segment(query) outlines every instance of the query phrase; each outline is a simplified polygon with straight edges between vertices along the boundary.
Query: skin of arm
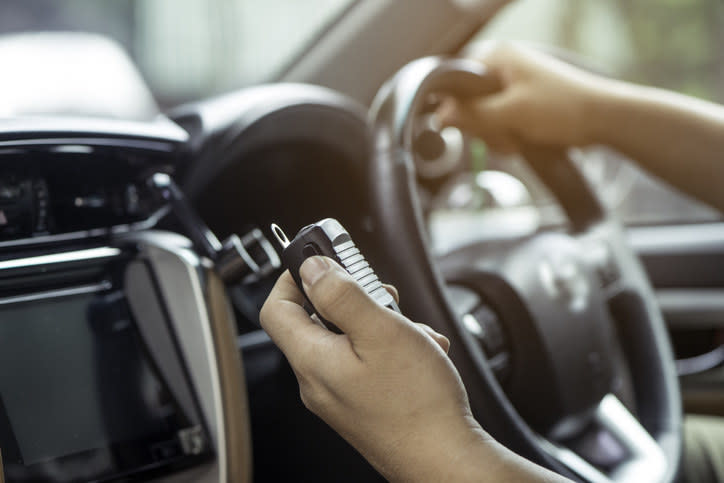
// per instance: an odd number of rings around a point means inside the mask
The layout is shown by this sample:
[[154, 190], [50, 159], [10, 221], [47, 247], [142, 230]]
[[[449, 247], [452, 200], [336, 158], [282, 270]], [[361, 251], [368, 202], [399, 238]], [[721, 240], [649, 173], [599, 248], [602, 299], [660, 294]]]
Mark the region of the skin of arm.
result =
[[321, 315], [338, 326], [345, 334], [336, 334], [319, 325], [303, 308], [304, 299], [288, 272], [281, 276], [264, 305], [260, 318], [263, 327], [286, 356], [299, 382], [300, 394], [305, 406], [320, 417], [349, 442], [388, 480], [394, 482], [492, 482], [511, 481], [550, 482], [566, 480], [514, 454], [492, 439], [473, 418], [463, 384], [457, 371], [447, 355], [449, 340], [429, 328], [375, 303], [346, 272], [332, 260], [320, 257], [311, 257], [302, 265], [300, 272], [306, 293]]
[[641, 166], [670, 184], [724, 212], [724, 113], [723, 106], [663, 90], [630, 84], [593, 75], [532, 49], [511, 44], [490, 44], [480, 58], [492, 73], [500, 77], [503, 88], [499, 92], [465, 104], [448, 103], [440, 112], [445, 123], [458, 125], [479, 135], [495, 149], [504, 152], [516, 151], [516, 143], [520, 141], [551, 146], [584, 146], [594, 144], [608, 145], [637, 161]]

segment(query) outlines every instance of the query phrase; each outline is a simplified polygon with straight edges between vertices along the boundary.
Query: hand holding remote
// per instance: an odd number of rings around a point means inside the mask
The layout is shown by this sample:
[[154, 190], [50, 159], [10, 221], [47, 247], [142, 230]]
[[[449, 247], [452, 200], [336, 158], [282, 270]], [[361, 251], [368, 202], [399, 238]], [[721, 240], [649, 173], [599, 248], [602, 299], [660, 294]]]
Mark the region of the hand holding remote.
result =
[[[329, 218], [302, 228], [291, 242], [278, 225], [272, 225], [272, 230], [283, 249], [281, 257], [284, 266], [288, 269], [302, 293], [307, 295], [299, 273], [300, 267], [306, 259], [312, 256], [323, 256], [332, 259], [348, 272], [361, 287], [380, 305], [400, 313], [397, 302], [379, 280], [376, 274], [354, 243], [349, 234], [337, 220]], [[316, 314], [330, 330], [337, 331], [339, 329], [327, 320], [315, 309]], [[307, 298], [310, 308], [314, 309], [314, 304]]]

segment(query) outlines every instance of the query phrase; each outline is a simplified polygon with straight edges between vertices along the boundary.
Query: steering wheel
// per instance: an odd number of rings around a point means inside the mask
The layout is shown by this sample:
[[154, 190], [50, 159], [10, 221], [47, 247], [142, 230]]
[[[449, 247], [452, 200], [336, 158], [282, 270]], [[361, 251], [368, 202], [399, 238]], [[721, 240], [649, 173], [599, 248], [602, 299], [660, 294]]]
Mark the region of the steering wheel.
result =
[[[681, 457], [681, 398], [668, 335], [649, 282], [618, 221], [606, 211], [564, 149], [527, 145], [520, 151], [565, 210], [572, 228], [566, 232], [545, 232], [502, 247], [478, 243], [452, 253], [441, 266], [433, 260], [425, 240], [426, 233], [416, 187], [413, 152], [414, 122], [431, 93], [444, 93], [464, 98], [489, 94], [501, 88], [498, 80], [479, 62], [470, 59], [428, 57], [407, 64], [380, 90], [371, 110], [376, 152], [367, 172], [372, 192], [372, 216], [376, 233], [386, 247], [405, 247], [378, 254], [376, 265], [401, 292], [403, 312], [412, 319], [429, 325], [451, 339], [450, 355], [465, 382], [474, 416], [491, 435], [520, 455], [575, 480], [611, 482], [670, 482], [677, 476]], [[445, 282], [474, 291], [504, 326], [510, 359], [508, 375], [499, 381], [481, 342], [481, 322], [472, 315], [459, 316]]]

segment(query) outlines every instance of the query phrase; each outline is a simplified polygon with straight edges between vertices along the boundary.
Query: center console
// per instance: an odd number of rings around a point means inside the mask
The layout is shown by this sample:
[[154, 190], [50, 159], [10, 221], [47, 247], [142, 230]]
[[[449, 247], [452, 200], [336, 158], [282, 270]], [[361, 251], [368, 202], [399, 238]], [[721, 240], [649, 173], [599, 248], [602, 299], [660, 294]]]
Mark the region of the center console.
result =
[[236, 342], [236, 329], [224, 286], [209, 260], [199, 255], [189, 240], [158, 225], [170, 208], [151, 191], [146, 180], [156, 172], [172, 177], [187, 134], [166, 120], [141, 125], [127, 122], [37, 119], [0, 124], [0, 449], [6, 482], [52, 482], [142, 480], [222, 482], [251, 479], [249, 429], [243, 373]]

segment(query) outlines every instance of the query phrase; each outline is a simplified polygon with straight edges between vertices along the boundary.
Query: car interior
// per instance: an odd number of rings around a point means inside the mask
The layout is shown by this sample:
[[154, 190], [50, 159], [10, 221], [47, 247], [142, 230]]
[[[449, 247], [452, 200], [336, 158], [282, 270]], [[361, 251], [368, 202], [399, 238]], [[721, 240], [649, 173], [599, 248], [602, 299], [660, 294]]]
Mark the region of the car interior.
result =
[[[475, 57], [490, 39], [520, 41], [595, 73], [662, 86], [722, 103], [724, 97], [718, 43], [724, 24], [711, 19], [716, 0], [673, 2], [606, 0], [293, 0], [202, 2], [187, 0], [67, 0], [5, 0], [0, 6], [0, 349], [0, 482], [158, 481], [163, 482], [365, 482], [386, 481], [347, 443], [303, 405], [294, 371], [259, 324], [259, 310], [284, 267], [272, 223], [290, 235], [327, 217], [339, 220], [382, 280], [398, 288], [402, 314], [447, 336], [451, 357], [466, 387], [474, 417], [496, 440], [525, 458], [578, 482], [675, 482], [680, 478], [684, 414], [724, 416], [724, 220], [720, 213], [667, 186], [606, 145], [578, 148], [523, 145], [520, 155], [501, 155], [457, 126], [442, 127], [436, 113], [445, 96], [468, 100], [500, 90], [500, 82]], [[683, 34], [666, 36], [678, 24]]]

